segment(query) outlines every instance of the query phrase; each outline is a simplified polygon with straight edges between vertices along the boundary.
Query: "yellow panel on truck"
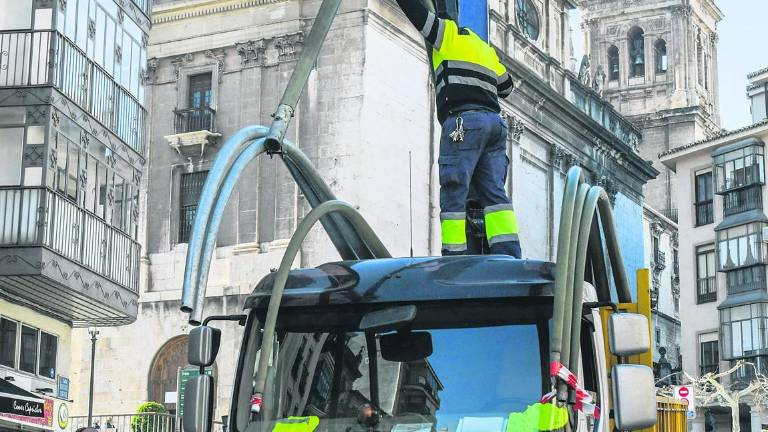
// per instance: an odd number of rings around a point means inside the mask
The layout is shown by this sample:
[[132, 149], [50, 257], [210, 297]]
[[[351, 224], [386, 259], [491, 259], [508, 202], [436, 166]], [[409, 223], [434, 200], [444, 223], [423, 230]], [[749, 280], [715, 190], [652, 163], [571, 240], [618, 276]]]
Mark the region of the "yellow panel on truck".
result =
[[[657, 401], [657, 423], [655, 427], [645, 429], [641, 432], [687, 432], [687, 409], [684, 401], [677, 399], [658, 396]], [[617, 305], [619, 311], [635, 313], [645, 315], [648, 319], [649, 327], [652, 323], [650, 293], [650, 269], [640, 269], [636, 271], [637, 287], [637, 303], [621, 303]], [[653, 368], [653, 354], [651, 350], [640, 355], [630, 356], [627, 363], [644, 365]], [[608, 332], [603, 332], [607, 363], [606, 368], [610, 371], [613, 365], [617, 363], [617, 358], [610, 353], [608, 339]], [[608, 319], [613, 311], [612, 307], [602, 307], [601, 312], [601, 318], [604, 330], [608, 328]], [[609, 429], [614, 430], [613, 418]]]

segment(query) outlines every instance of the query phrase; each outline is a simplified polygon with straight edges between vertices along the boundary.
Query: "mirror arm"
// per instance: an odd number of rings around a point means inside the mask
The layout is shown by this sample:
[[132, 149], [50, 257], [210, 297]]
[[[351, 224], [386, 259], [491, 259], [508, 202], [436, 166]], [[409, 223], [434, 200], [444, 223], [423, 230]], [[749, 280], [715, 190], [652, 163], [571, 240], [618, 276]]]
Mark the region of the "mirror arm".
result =
[[381, 411], [378, 384], [378, 365], [375, 333], [370, 332], [366, 332], [365, 335], [367, 348], [367, 352], [369, 360], [369, 379], [370, 391], [372, 402], [376, 410]]
[[209, 322], [214, 321], [236, 321], [240, 326], [244, 326], [247, 319], [247, 315], [243, 314], [237, 314], [233, 315], [212, 315], [205, 318], [202, 324], [204, 326], [208, 325]]
[[608, 301], [599, 301], [597, 302], [584, 302], [583, 306], [590, 309], [604, 307], [611, 307], [611, 308], [614, 313], [618, 313], [619, 312], [618, 307], [615, 303]]

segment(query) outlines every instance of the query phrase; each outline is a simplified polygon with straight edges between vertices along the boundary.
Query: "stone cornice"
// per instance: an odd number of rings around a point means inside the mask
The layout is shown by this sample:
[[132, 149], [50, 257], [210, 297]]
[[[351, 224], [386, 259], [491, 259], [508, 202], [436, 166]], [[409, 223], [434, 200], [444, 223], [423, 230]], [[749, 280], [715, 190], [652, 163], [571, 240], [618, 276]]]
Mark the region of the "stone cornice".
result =
[[169, 7], [165, 9], [157, 8], [153, 11], [153, 15], [152, 22], [154, 25], [203, 16], [264, 5], [286, 1], [284, 0], [239, 0], [221, 1], [213, 0], [196, 3], [186, 3], [182, 5]]
[[748, 74], [747, 77], [749, 79], [753, 78], [765, 73], [768, 73], [768, 67], [766, 67], [764, 68]]

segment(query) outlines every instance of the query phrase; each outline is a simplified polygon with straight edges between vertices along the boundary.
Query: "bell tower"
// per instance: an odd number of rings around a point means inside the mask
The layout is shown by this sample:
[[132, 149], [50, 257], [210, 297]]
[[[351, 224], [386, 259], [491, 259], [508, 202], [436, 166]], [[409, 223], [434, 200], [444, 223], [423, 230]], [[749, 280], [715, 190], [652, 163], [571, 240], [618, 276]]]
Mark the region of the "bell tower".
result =
[[642, 130], [643, 136], [640, 152], [643, 158], [653, 162], [654, 167], [661, 172], [658, 178], [648, 183], [644, 190], [647, 203], [676, 221], [676, 204], [672, 201], [675, 185], [674, 174], [658, 161], [658, 153], [696, 141], [719, 131], [717, 56], [717, 24], [724, 16], [713, 0], [676, 0], [661, 2], [657, 0], [582, 0], [586, 45], [585, 50], [589, 54], [592, 73], [602, 79], [603, 96], [620, 112]]

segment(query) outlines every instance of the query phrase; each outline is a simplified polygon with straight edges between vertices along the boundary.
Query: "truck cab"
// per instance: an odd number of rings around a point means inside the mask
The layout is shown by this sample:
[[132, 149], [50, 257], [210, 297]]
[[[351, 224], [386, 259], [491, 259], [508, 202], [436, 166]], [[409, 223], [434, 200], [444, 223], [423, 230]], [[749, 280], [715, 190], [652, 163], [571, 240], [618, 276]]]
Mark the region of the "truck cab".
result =
[[[335, 262], [290, 272], [281, 301], [265, 393], [254, 410], [254, 379], [262, 346], [263, 328], [276, 273], [272, 273], [259, 282], [244, 305], [247, 316], [227, 428], [233, 432], [277, 431], [285, 422], [314, 431], [505, 431], [546, 429], [522, 429], [521, 414], [540, 403], [541, 396], [551, 391], [549, 343], [553, 312], [554, 265], [548, 262], [516, 259], [504, 256], [463, 256], [451, 257], [400, 258]], [[579, 384], [601, 408], [610, 406], [603, 332], [594, 289], [586, 283], [580, 341]], [[567, 429], [582, 431], [609, 431], [609, 423], [567, 406]], [[203, 326], [193, 330], [190, 346], [190, 361], [202, 364], [214, 361], [207, 353], [207, 338], [198, 336], [212, 327]], [[184, 425], [201, 422], [201, 431], [206, 430], [200, 406], [185, 413]], [[198, 385], [192, 385], [190, 399], [200, 401]]]

